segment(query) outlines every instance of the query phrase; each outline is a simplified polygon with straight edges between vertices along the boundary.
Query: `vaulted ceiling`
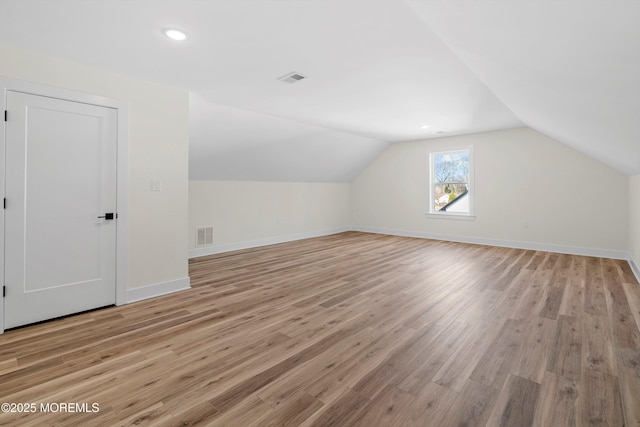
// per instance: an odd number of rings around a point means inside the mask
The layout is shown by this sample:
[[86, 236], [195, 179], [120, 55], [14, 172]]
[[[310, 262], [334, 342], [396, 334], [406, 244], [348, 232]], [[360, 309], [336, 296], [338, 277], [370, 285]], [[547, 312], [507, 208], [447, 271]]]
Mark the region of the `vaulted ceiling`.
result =
[[[216, 0], [0, 0], [0, 43], [44, 53], [182, 88], [190, 92], [190, 177], [198, 179], [349, 182], [390, 143], [525, 126], [529, 126], [626, 174], [640, 174], [640, 0]], [[189, 39], [180, 43], [164, 38], [162, 28], [178, 27], [189, 33]], [[308, 77], [292, 85], [277, 79], [292, 71]]]

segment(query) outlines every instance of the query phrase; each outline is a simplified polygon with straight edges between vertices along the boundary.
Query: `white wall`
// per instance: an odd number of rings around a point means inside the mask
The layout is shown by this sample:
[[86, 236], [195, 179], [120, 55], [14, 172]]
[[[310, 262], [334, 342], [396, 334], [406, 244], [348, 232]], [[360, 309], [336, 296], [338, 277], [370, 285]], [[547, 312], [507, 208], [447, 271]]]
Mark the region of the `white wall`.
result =
[[[350, 184], [330, 183], [270, 182], [240, 181], [194, 181], [189, 182], [189, 247], [191, 256], [198, 256], [232, 250], [333, 233], [346, 230], [350, 227]], [[214, 226], [214, 245], [206, 247], [195, 247], [196, 228]]]
[[[187, 92], [126, 76], [31, 52], [15, 49], [0, 45], [0, 76], [113, 98], [128, 103], [129, 111], [129, 228], [128, 288], [132, 289], [154, 284], [178, 281], [188, 284], [187, 244], [188, 200], [188, 96]], [[163, 187], [163, 192], [150, 192], [150, 183], [152, 178], [161, 178]]]
[[640, 175], [637, 175], [629, 177], [629, 251], [632, 262], [632, 266], [640, 281]]
[[[628, 245], [628, 177], [549, 138], [528, 128], [509, 130], [443, 138], [392, 145], [364, 170], [352, 184], [352, 206], [353, 224], [357, 229], [434, 237], [555, 250], [597, 254], [605, 256], [625, 257]], [[427, 218], [428, 176], [427, 150], [446, 150], [474, 145], [475, 163], [475, 221]]]

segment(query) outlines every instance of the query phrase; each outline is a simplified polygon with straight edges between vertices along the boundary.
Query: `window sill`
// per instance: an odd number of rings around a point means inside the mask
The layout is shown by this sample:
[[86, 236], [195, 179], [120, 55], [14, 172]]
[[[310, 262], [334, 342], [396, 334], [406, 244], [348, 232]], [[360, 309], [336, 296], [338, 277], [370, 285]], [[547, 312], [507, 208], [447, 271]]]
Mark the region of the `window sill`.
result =
[[475, 215], [462, 214], [444, 213], [426, 213], [425, 216], [430, 219], [439, 219], [458, 220], [475, 221]]

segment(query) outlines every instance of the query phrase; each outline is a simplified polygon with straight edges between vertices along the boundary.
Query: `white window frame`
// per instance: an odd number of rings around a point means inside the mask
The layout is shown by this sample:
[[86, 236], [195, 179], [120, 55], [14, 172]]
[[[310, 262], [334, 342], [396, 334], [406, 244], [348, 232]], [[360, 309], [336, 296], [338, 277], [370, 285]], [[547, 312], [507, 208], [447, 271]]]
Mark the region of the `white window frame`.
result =
[[[475, 220], [475, 185], [474, 146], [465, 146], [448, 149], [442, 149], [429, 151], [428, 156], [428, 184], [429, 188], [428, 192], [429, 196], [426, 216], [429, 218], [467, 220]], [[435, 193], [434, 195], [435, 179], [435, 156], [440, 154], [455, 153], [460, 152], [469, 152], [469, 180], [468, 189], [469, 211], [468, 213], [440, 211], [436, 211], [434, 207]]]

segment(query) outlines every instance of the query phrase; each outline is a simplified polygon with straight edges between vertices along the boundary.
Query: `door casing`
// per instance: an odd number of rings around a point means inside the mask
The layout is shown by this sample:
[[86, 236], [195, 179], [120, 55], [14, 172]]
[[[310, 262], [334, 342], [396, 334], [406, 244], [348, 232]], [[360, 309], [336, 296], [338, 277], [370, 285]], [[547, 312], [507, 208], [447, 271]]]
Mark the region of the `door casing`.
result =
[[[0, 164], [2, 168], [0, 175], [0, 186], [1, 198], [5, 198], [5, 179], [6, 123], [4, 119], [4, 113], [7, 109], [7, 91], [20, 92], [99, 106], [112, 108], [117, 110], [117, 159], [116, 188], [118, 212], [118, 224], [116, 234], [116, 305], [126, 304], [128, 265], [128, 246], [127, 242], [128, 228], [128, 106], [126, 102], [100, 96], [37, 84], [14, 79], [0, 77], [0, 88], [2, 99], [3, 111], [1, 117], [2, 128], [0, 132]], [[5, 210], [0, 208], [0, 280], [4, 286], [5, 270]], [[0, 334], [4, 333], [4, 306], [6, 299], [0, 293]], [[8, 115], [8, 121], [11, 113], [9, 110]]]

